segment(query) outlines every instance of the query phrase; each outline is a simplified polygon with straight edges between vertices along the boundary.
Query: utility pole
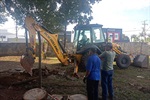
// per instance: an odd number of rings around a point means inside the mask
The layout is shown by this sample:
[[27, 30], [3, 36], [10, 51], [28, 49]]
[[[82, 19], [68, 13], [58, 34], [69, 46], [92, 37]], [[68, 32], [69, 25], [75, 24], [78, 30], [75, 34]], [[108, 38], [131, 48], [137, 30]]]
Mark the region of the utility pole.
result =
[[146, 25], [149, 25], [145, 22], [147, 21], [145, 19], [142, 24], [143, 25], [142, 29], [141, 36], [143, 36], [145, 41], [146, 41]]
[[146, 25], [147, 25], [149, 24], [146, 24], [146, 20], [144, 21], [143, 22], [142, 26], [143, 24], [143, 28], [142, 32], [145, 36], [146, 34]]
[[[144, 38], [144, 42], [146, 42], [146, 25], [149, 25], [147, 24], [146, 24], [146, 20], [144, 20], [142, 26], [143, 24], [141, 36], [145, 37]], [[142, 52], [142, 48], [143, 42], [142, 40], [140, 51], [140, 55]]]

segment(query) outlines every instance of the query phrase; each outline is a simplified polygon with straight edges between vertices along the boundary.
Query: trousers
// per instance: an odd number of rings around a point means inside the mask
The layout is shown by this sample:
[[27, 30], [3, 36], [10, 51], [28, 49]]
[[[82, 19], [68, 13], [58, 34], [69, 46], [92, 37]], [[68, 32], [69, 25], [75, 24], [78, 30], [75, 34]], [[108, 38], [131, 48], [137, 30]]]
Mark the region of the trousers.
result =
[[101, 72], [101, 79], [102, 93], [102, 100], [107, 100], [108, 96], [109, 93], [109, 98], [112, 100], [113, 100], [114, 95], [113, 86], [112, 79], [114, 71], [112, 70], [107, 71], [103, 70]]
[[88, 100], [98, 100], [98, 87], [99, 81], [97, 80], [91, 80], [87, 79], [87, 86], [86, 84], [87, 94]]

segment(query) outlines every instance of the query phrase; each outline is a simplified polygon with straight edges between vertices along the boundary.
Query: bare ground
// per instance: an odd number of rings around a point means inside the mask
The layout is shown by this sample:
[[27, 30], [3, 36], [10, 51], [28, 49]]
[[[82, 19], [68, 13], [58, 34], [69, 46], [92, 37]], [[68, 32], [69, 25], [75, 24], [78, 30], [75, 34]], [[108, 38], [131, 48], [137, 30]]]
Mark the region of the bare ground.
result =
[[[21, 100], [25, 92], [30, 89], [34, 88], [39, 87], [38, 70], [36, 70], [38, 67], [38, 58], [34, 66], [35, 69], [32, 78], [29, 74], [25, 73], [19, 62], [21, 57], [17, 56], [7, 56], [5, 57], [0, 57], [0, 99], [3, 100]], [[82, 94], [86, 95], [86, 92], [85, 85], [82, 81], [83, 76], [85, 72], [80, 72], [78, 73], [80, 77], [79, 79], [72, 77], [73, 69], [71, 66], [62, 66], [59, 62], [56, 57], [50, 58], [49, 57], [45, 60], [42, 60], [42, 64], [43, 72], [47, 74], [43, 74], [42, 81], [42, 87], [50, 94], [70, 95], [75, 94]], [[115, 66], [114, 82], [115, 100], [149, 100], [150, 96], [150, 68], [146, 69], [134, 67], [130, 66], [128, 69], [122, 70]], [[101, 88], [99, 85], [99, 97], [101, 97]], [[47, 69], [44, 68], [46, 67]]]

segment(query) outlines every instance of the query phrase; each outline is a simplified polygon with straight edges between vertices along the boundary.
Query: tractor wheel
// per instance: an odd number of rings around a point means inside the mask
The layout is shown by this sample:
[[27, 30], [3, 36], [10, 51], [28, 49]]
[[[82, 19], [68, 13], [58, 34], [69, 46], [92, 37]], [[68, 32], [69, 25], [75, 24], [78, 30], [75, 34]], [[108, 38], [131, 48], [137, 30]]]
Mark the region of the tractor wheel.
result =
[[84, 54], [81, 59], [79, 66], [79, 71], [81, 72], [85, 72], [86, 70], [86, 66], [89, 55], [88, 54]]
[[131, 60], [129, 56], [124, 54], [119, 54], [121, 55], [118, 55], [116, 59], [116, 63], [119, 68], [124, 69], [129, 67], [131, 63]]

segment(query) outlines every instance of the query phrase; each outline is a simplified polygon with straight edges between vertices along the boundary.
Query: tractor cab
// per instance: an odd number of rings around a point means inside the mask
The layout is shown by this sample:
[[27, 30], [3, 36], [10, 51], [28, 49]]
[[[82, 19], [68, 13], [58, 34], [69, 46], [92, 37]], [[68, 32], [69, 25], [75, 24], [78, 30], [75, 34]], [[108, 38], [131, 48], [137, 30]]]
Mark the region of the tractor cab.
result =
[[89, 24], [87, 25], [79, 25], [75, 26], [74, 30], [75, 32], [74, 36], [74, 40], [73, 43], [74, 41], [74, 46], [76, 49], [78, 51], [84, 47], [84, 46], [92, 44], [98, 44], [103, 42], [104, 44], [105, 40], [105, 37], [102, 31], [102, 25], [98, 24]]
[[[85, 69], [86, 62], [88, 57], [88, 53], [87, 51], [91, 48], [96, 48], [97, 50], [98, 55], [102, 53], [104, 50], [105, 52], [105, 47], [108, 40], [107, 41], [107, 36], [102, 30], [102, 25], [98, 24], [90, 24], [88, 25], [79, 25], [75, 26], [74, 31], [75, 32], [74, 37], [74, 46], [76, 50], [76, 54], [78, 54], [82, 55], [80, 62], [80, 65], [78, 66], [82, 67], [82, 65]], [[120, 68], [128, 68], [131, 63], [131, 61], [130, 57], [127, 53], [123, 51], [119, 45], [115, 43], [112, 43], [113, 47], [112, 50], [113, 48], [113, 50], [116, 54], [116, 59], [115, 57], [116, 65]], [[106, 40], [105, 38], [106, 36]]]

